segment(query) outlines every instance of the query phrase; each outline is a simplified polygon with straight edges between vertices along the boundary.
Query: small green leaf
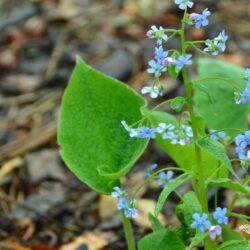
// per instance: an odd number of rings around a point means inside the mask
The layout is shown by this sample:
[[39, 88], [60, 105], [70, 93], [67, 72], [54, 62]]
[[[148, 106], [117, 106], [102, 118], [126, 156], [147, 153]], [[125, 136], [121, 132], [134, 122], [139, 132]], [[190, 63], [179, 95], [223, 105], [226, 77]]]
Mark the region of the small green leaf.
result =
[[151, 224], [153, 232], [154, 231], [158, 231], [164, 229], [164, 227], [157, 218], [157, 216], [156, 218], [153, 214], [149, 213], [148, 216], [148, 218]]
[[[234, 98], [235, 87], [242, 91], [245, 87], [246, 82], [242, 79], [245, 75], [245, 71], [243, 68], [217, 60], [209, 59], [200, 59], [198, 65], [198, 79], [205, 79], [201, 82], [195, 84], [196, 91], [194, 100], [200, 114], [206, 119], [209, 130], [213, 129], [222, 130], [231, 128], [240, 129], [247, 129], [247, 105], [239, 105], [235, 104], [235, 96]], [[231, 130], [226, 132], [230, 136], [234, 136], [240, 133], [236, 130]], [[205, 78], [211, 78], [206, 80]]]
[[217, 187], [221, 187], [230, 189], [243, 193], [250, 195], [250, 187], [247, 186], [237, 182], [233, 182], [232, 180], [225, 178], [219, 178], [221, 179], [212, 180], [208, 181], [207, 184], [213, 186]]
[[186, 103], [186, 99], [183, 97], [179, 96], [175, 98], [170, 101], [170, 106], [174, 111], [179, 112], [181, 111], [183, 107]]
[[160, 230], [152, 233], [146, 236], [142, 239], [139, 241], [138, 248], [140, 250], [185, 250], [185, 246], [182, 241], [176, 234], [173, 230], [169, 229], [163, 229], [165, 230]]
[[207, 138], [201, 138], [197, 140], [196, 144], [203, 150], [218, 160], [223, 163], [232, 174], [238, 179], [238, 177], [234, 170], [233, 169], [230, 161], [226, 153], [225, 147], [220, 143], [219, 142], [206, 137]]
[[155, 216], [158, 216], [168, 197], [170, 193], [176, 189], [177, 187], [181, 185], [185, 182], [193, 177], [195, 175], [192, 173], [184, 173], [176, 178], [164, 188], [160, 195], [156, 205], [155, 212]]
[[201, 243], [202, 243], [205, 238], [209, 235], [208, 231], [207, 233], [197, 233], [193, 239], [192, 240], [190, 246], [190, 250], [191, 250], [196, 246], [197, 246]]
[[77, 57], [77, 64], [72, 74], [70, 81], [63, 98], [59, 122], [58, 137], [58, 141], [61, 148], [61, 154], [66, 164], [80, 180], [99, 192], [108, 194], [112, 191], [113, 187], [119, 185], [119, 178], [127, 173], [146, 148], [149, 140], [143, 139], [130, 138], [127, 132], [122, 126], [121, 121], [124, 120], [130, 125], [142, 118], [140, 110], [146, 104], [145, 100], [134, 91], [124, 84], [93, 69]]
[[182, 203], [179, 204], [176, 208], [176, 213], [177, 217], [183, 225], [187, 226], [190, 230], [190, 225], [192, 224], [193, 220], [193, 214], [196, 213], [200, 214], [202, 213], [202, 209], [199, 201], [198, 200], [198, 199], [193, 191], [190, 191], [184, 195]]
[[219, 246], [217, 250], [250, 250], [250, 244], [245, 241], [239, 240], [232, 240], [230, 241], [226, 241], [226, 242]]

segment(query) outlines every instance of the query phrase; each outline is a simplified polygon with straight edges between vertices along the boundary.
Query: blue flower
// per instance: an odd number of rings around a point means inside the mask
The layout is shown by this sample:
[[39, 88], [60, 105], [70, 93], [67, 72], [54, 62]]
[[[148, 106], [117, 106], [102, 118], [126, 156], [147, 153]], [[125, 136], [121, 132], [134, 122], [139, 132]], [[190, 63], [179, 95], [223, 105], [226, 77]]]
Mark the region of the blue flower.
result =
[[126, 194], [127, 194], [125, 190], [123, 190], [118, 187], [114, 187], [113, 190], [114, 188], [114, 192], [111, 193], [112, 197], [117, 198], [126, 196]]
[[204, 213], [201, 215], [197, 214], [199, 213], [194, 213], [193, 216], [192, 216], [194, 220], [192, 224], [191, 223], [191, 228], [198, 228], [198, 229], [202, 234], [205, 230], [205, 229], [210, 227], [211, 225], [210, 221], [208, 219], [208, 215], [205, 213]]
[[166, 186], [173, 181], [172, 176], [173, 178], [173, 171], [166, 171], [168, 172], [163, 172], [159, 173], [159, 177], [158, 175], [159, 178], [157, 182], [159, 186], [164, 186], [164, 187]]
[[121, 121], [122, 124], [125, 129], [129, 134], [130, 137], [137, 137], [139, 133], [139, 131], [138, 130], [133, 128], [129, 128], [129, 127], [126, 122], [127, 121], [122, 120], [124, 121]]
[[158, 64], [160, 65], [164, 65], [163, 64], [164, 59], [168, 56], [168, 52], [166, 50], [165, 52], [162, 46], [158, 46], [160, 47], [155, 47], [155, 59], [156, 59]]
[[138, 133], [137, 138], [148, 138], [155, 139], [155, 137], [156, 129], [152, 128], [145, 127], [142, 127], [138, 128], [139, 135]]
[[123, 121], [121, 122], [126, 131], [128, 132], [130, 137], [141, 138], [148, 138], [155, 139], [156, 128], [150, 128], [143, 126], [145, 127], [133, 128], [129, 128], [129, 127], [125, 121]]
[[250, 68], [247, 68], [246, 71], [246, 86], [245, 90], [241, 93], [240, 93], [238, 98], [237, 99], [239, 100], [236, 100], [236, 104], [246, 104], [248, 100], [248, 98], [250, 95]]
[[178, 71], [182, 69], [184, 66], [185, 65], [190, 65], [192, 64], [192, 60], [190, 60], [192, 56], [191, 54], [186, 54], [188, 55], [180, 55], [177, 60], [173, 63]]
[[146, 86], [142, 88], [141, 91], [142, 94], [146, 94], [149, 93], [151, 98], [153, 98], [153, 99], [158, 97], [159, 96], [163, 96], [163, 93], [162, 89], [161, 89], [156, 86]]
[[211, 139], [214, 140], [218, 140], [223, 139], [226, 135], [227, 134], [223, 131], [217, 132], [217, 130], [215, 130], [211, 129], [210, 132], [211, 133], [212, 133], [210, 136]]
[[126, 197], [119, 197], [118, 200], [117, 208], [118, 210], [127, 209], [128, 205], [127, 206], [127, 201]]
[[212, 40], [207, 40], [205, 44], [208, 46], [203, 50], [206, 52], [211, 52], [212, 55], [217, 55], [221, 52], [224, 52], [226, 48], [226, 41], [228, 40], [228, 36], [226, 35], [224, 29], [218, 36], [211, 41]]
[[166, 33], [165, 35], [165, 31], [161, 25], [158, 29], [154, 24], [152, 27], [151, 25], [151, 30], [148, 31], [147, 34], [146, 34], [149, 39], [153, 39], [156, 38], [157, 40], [157, 44], [161, 46], [163, 41], [167, 41], [168, 37]]
[[217, 207], [215, 212], [213, 214], [214, 219], [216, 219], [219, 224], [228, 224], [228, 217], [226, 216], [227, 210], [227, 208], [223, 208], [223, 209], [219, 207]]
[[172, 140], [176, 137], [175, 128], [172, 124], [160, 123], [157, 128], [156, 127], [158, 133], [162, 133], [162, 138], [164, 139], [168, 139]]
[[159, 78], [162, 72], [166, 72], [167, 71], [166, 67], [162, 65], [162, 63], [156, 60], [150, 60], [152, 61], [148, 61], [150, 62], [148, 63], [150, 67], [147, 71], [148, 73], [153, 74], [154, 74], [154, 77], [158, 78], [158, 76]]
[[247, 147], [250, 145], [250, 131], [246, 131], [243, 135], [238, 135], [235, 140], [236, 146], [236, 152], [238, 155], [239, 159], [244, 160], [246, 160], [250, 158], [250, 152], [248, 151], [247, 153], [245, 152]]
[[217, 225], [213, 226], [212, 225], [209, 229], [210, 238], [213, 240], [218, 236], [220, 236], [222, 232], [221, 226]]
[[211, 13], [208, 9], [207, 7], [205, 10], [203, 10], [202, 14], [192, 13], [190, 16], [191, 20], [194, 20], [195, 24], [195, 26], [198, 30], [201, 26], [207, 26], [208, 24], [209, 23], [207, 18], [211, 15]]
[[175, 4], [179, 5], [179, 8], [183, 10], [187, 8], [187, 7], [192, 8], [194, 4], [192, 1], [188, 0], [175, 0]]
[[146, 171], [146, 172], [144, 176], [145, 177], [149, 177], [152, 173], [155, 168], [157, 168], [158, 165], [156, 164], [152, 164]]
[[226, 48], [226, 41], [228, 40], [228, 36], [226, 35], [224, 29], [214, 40], [215, 42], [215, 46], [216, 44], [219, 48], [219, 51], [222, 52], [224, 52]]
[[128, 207], [125, 209], [125, 216], [128, 218], [136, 218], [138, 214], [138, 210], [136, 208], [132, 208]]

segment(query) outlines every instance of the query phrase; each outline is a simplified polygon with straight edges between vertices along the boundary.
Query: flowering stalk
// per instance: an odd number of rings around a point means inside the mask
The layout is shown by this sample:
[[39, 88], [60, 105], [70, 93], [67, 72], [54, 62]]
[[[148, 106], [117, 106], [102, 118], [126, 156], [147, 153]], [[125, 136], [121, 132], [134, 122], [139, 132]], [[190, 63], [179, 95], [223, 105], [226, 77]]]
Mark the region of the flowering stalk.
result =
[[122, 209], [121, 212], [123, 221], [123, 225], [126, 237], [127, 244], [128, 246], [128, 250], [136, 250], [133, 234], [131, 225], [130, 221], [125, 215], [124, 209]]
[[[205, 180], [204, 176], [202, 160], [201, 151], [199, 147], [195, 144], [195, 150], [197, 165], [197, 169], [196, 169], [198, 177], [199, 183], [199, 189], [195, 180], [192, 181], [196, 194], [199, 198], [202, 208], [204, 212], [208, 212], [207, 190], [206, 189]], [[189, 81], [186, 66], [184, 66], [181, 70], [185, 88], [186, 92], [186, 97], [188, 109], [190, 114], [191, 123], [192, 131], [193, 129], [194, 140], [195, 142], [198, 138], [198, 130], [195, 117], [193, 105], [192, 94], [192, 86], [190, 82]], [[185, 54], [186, 50], [185, 43], [185, 22], [187, 13], [187, 9], [186, 7], [182, 21], [181, 45], [182, 54]], [[208, 237], [205, 241], [205, 249], [208, 250], [212, 250], [211, 242], [209, 238]]]

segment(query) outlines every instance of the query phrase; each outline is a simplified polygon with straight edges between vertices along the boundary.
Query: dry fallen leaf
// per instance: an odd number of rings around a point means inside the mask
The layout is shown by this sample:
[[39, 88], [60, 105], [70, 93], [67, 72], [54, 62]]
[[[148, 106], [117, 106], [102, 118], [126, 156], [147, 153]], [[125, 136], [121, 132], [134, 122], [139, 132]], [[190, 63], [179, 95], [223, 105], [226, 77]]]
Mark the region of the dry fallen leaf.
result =
[[104, 248], [104, 247], [108, 245], [108, 242], [106, 234], [99, 234], [101, 235], [94, 234], [90, 232], [85, 232], [83, 235], [78, 237], [74, 239], [74, 241], [65, 245], [64, 245], [59, 249], [62, 250], [74, 250], [81, 246], [82, 245], [87, 245], [88, 249], [91, 250], [100, 250]]
[[[147, 228], [151, 228], [151, 226], [148, 219], [148, 214], [149, 212], [153, 214], [155, 209], [156, 203], [154, 200], [148, 199], [138, 199], [138, 205], [139, 203], [138, 211], [138, 215], [134, 220], [138, 225]], [[165, 225], [166, 221], [163, 215], [161, 214], [159, 214], [158, 218], [160, 222], [164, 225]]]
[[99, 203], [99, 214], [102, 219], [107, 218], [113, 215], [117, 212], [117, 207], [116, 209], [117, 203], [117, 199], [112, 197], [113, 196], [101, 195]]

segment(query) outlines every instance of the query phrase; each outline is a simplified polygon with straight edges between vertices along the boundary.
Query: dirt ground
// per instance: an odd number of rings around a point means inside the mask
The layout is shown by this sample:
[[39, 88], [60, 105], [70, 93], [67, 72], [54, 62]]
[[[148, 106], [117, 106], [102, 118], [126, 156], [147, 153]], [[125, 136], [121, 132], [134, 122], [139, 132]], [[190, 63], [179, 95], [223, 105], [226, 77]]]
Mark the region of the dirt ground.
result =
[[[146, 38], [145, 34], [152, 24], [173, 28], [178, 26], [182, 14], [172, 1], [132, 0], [0, 0], [0, 178], [0, 250], [71, 250], [126, 249], [126, 245], [120, 216], [116, 211], [114, 200], [98, 194], [76, 179], [61, 160], [57, 143], [57, 124], [61, 98], [75, 63], [75, 56], [79, 55], [92, 66], [109, 75], [124, 81], [138, 92], [152, 78], [146, 73], [147, 63], [153, 55], [154, 43]], [[228, 49], [225, 54], [218, 56], [219, 59], [246, 67], [250, 65], [250, 0], [199, 0], [195, 6], [194, 11], [198, 12], [207, 7], [213, 12], [208, 28], [197, 30], [191, 27], [186, 31], [190, 39], [198, 40], [215, 37], [224, 28], [229, 35]], [[161, 189], [151, 184], [139, 194], [140, 207], [140, 215], [133, 223], [136, 240], [140, 239], [144, 234], [151, 231], [147, 222], [147, 212], [154, 210], [155, 200]], [[146, 167], [156, 161], [160, 166], [172, 162], [153, 142], [126, 179], [127, 186], [132, 187], [142, 180]], [[164, 209], [160, 219], [166, 224], [176, 226], [175, 207], [178, 198], [173, 194]], [[167, 87], [164, 92], [164, 99], [178, 95], [182, 95], [184, 90], [180, 81], [175, 82], [166, 78]], [[232, 196], [229, 191], [221, 190], [220, 195], [221, 204], [226, 205]], [[250, 207], [243, 208], [239, 206], [238, 210], [250, 215]], [[179, 48], [179, 41], [173, 39], [169, 46]], [[183, 193], [190, 188], [187, 184], [179, 191]], [[234, 227], [238, 227], [238, 221], [230, 221]], [[149, 100], [151, 106], [156, 104]], [[213, 200], [213, 193], [209, 196]]]

